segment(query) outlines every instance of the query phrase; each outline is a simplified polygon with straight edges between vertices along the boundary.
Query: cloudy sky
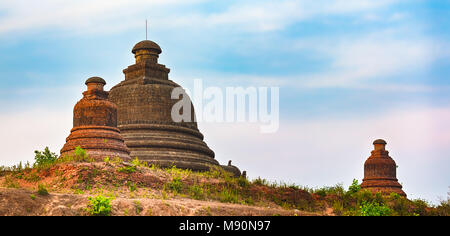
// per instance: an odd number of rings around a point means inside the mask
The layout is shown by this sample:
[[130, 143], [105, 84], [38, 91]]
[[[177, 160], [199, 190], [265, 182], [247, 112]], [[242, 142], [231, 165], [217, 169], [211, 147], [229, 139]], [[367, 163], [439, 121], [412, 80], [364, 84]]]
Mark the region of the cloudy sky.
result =
[[280, 129], [277, 133], [263, 135], [256, 124], [199, 124], [209, 146], [214, 150], [219, 161], [224, 164], [230, 159], [252, 178], [259, 177], [312, 187], [343, 183], [346, 187], [354, 178], [363, 179], [363, 164], [372, 149], [372, 141], [381, 137], [388, 142], [387, 148], [399, 167], [397, 173], [406, 193], [412, 198], [424, 198], [433, 202], [446, 197], [450, 184], [450, 20], [450, 2], [429, 0], [310, 0], [249, 1], [163, 0], [85, 0], [71, 1], [53, 0], [31, 1], [20, 0], [10, 1], [0, 0], [0, 142], [2, 152], [0, 165], [11, 165], [21, 161], [33, 161], [33, 151], [47, 146], [58, 153], [72, 127], [72, 110], [85, 88], [84, 81], [91, 76], [101, 76], [108, 82], [107, 89], [124, 79], [122, 70], [135, 62], [131, 50], [134, 44], [145, 38], [145, 18], [149, 25], [149, 37], [163, 48], [159, 62], [172, 69], [169, 78], [189, 89], [195, 79], [203, 79], [204, 86], [280, 86]]

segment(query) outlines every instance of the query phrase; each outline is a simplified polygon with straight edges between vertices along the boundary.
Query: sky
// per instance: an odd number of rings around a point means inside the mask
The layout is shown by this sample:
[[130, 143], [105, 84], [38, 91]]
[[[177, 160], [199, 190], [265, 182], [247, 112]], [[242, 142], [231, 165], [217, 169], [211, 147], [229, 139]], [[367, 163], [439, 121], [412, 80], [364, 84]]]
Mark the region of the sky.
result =
[[373, 148], [372, 142], [380, 137], [387, 141], [387, 148], [398, 166], [397, 176], [409, 198], [420, 198], [436, 203], [445, 198], [450, 190], [450, 22], [450, 0], [422, 0], [277, 0], [220, 1], [192, 0], [78, 0], [0, 1], [0, 143], [2, 150], [0, 165], [11, 165], [23, 161], [33, 161], [35, 150], [43, 150], [45, 146], [59, 153], [72, 126], [73, 107], [85, 89], [84, 81], [91, 76], [100, 76], [107, 81], [106, 90], [124, 79], [122, 70], [135, 62], [130, 48], [145, 38], [145, 19], [148, 19], [148, 38], [158, 43], [163, 51], [158, 61], [171, 69], [170, 79], [187, 88], [192, 88], [194, 79], [202, 79], [205, 86], [227, 87], [276, 86], [280, 88], [280, 127], [277, 133], [261, 134], [258, 125], [251, 123], [230, 124], [198, 123], [207, 143], [216, 153], [216, 159], [225, 165], [229, 159], [252, 178], [260, 177], [311, 187], [330, 186], [339, 183], [349, 186], [354, 178], [362, 180], [364, 163]]

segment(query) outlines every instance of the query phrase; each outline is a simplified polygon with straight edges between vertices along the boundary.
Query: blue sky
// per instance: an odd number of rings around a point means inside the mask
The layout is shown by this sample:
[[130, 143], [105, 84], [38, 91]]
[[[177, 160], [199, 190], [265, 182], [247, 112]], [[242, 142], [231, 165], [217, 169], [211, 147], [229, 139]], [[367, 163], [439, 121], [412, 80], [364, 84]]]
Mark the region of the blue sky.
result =
[[213, 124], [199, 124], [209, 145], [216, 151], [218, 160], [225, 164], [229, 158], [253, 177], [260, 176], [314, 187], [339, 183], [350, 184], [353, 178], [363, 179], [362, 165], [372, 149], [371, 142], [378, 137], [386, 139], [392, 156], [399, 166], [398, 177], [408, 194], [415, 198], [425, 198], [434, 202], [447, 196], [450, 184], [450, 124], [450, 81], [448, 77], [450, 70], [450, 1], [393, 0], [239, 1], [169, 0], [93, 1], [0, 1], [0, 115], [1, 127], [7, 131], [0, 135], [7, 151], [0, 164], [12, 164], [22, 160], [33, 160], [33, 150], [49, 146], [56, 151], [61, 148], [70, 129], [73, 105], [80, 99], [86, 78], [99, 75], [108, 81], [107, 88], [123, 80], [122, 70], [134, 62], [131, 47], [145, 37], [145, 18], [149, 24], [149, 37], [163, 48], [159, 61], [171, 69], [170, 78], [189, 89], [196, 78], [204, 79], [205, 86], [280, 86], [280, 130], [276, 134], [262, 135], [250, 124], [231, 125]]

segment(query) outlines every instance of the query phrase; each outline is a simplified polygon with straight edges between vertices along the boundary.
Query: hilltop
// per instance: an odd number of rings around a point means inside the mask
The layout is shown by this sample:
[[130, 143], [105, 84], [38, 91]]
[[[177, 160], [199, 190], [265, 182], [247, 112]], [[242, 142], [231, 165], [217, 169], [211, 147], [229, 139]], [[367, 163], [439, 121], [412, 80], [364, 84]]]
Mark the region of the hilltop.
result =
[[311, 189], [294, 185], [272, 183], [260, 178], [250, 181], [245, 177], [236, 178], [219, 167], [214, 167], [208, 172], [196, 172], [175, 168], [161, 168], [134, 160], [130, 163], [115, 159], [105, 158], [104, 162], [95, 162], [81, 149], [72, 157], [56, 158], [49, 152], [37, 153], [37, 161], [33, 166], [20, 164], [15, 166], [0, 169], [0, 215], [171, 215], [264, 215], [268, 216], [281, 215], [293, 216], [316, 215], [449, 215], [450, 205], [448, 200], [443, 202], [438, 206], [433, 206], [422, 200], [412, 201], [394, 194], [384, 196], [360, 190], [360, 187], [356, 181], [347, 191], [340, 185], [315, 189]]

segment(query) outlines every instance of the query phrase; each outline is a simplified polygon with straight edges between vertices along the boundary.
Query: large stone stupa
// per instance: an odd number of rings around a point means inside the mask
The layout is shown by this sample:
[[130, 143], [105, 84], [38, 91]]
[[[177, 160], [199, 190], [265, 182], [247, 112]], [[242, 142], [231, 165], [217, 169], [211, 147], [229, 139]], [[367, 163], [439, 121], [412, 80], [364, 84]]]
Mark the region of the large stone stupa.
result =
[[[195, 120], [194, 109], [191, 102], [192, 122], [173, 122], [171, 115], [172, 106], [180, 99], [171, 99], [172, 90], [181, 86], [167, 78], [170, 70], [158, 62], [159, 55], [162, 51], [159, 45], [149, 40], [145, 40], [138, 43], [133, 47], [132, 52], [135, 56], [136, 63], [123, 70], [126, 78], [110, 90], [109, 99], [118, 105], [118, 126], [127, 146], [131, 151], [131, 158], [136, 157], [143, 161], [154, 163], [162, 167], [175, 166], [179, 168], [190, 169], [200, 171], [209, 170], [211, 166], [220, 165], [214, 158], [215, 154], [203, 140], [203, 136], [198, 129]], [[241, 172], [234, 166], [224, 166], [237, 175]]]
[[397, 166], [394, 160], [389, 156], [389, 152], [385, 148], [387, 142], [381, 139], [378, 139], [373, 142], [374, 146], [374, 150], [371, 152], [371, 156], [365, 161], [364, 168], [364, 178], [360, 188], [366, 189], [372, 192], [380, 192], [384, 194], [388, 194], [393, 192], [406, 197], [405, 193], [402, 189], [402, 185], [398, 181], [396, 177], [396, 172]]

